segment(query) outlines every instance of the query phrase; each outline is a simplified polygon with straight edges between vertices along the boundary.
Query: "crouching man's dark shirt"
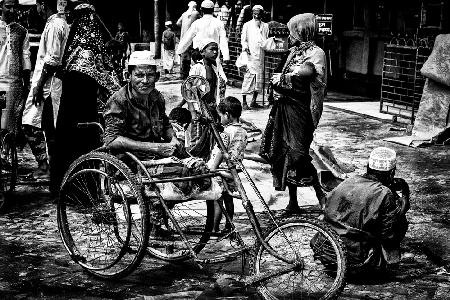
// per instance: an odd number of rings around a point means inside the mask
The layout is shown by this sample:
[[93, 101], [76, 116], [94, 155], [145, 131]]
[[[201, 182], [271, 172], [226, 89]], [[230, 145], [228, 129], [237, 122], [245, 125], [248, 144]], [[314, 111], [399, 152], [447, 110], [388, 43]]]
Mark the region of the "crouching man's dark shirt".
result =
[[401, 205], [397, 194], [368, 174], [347, 179], [337, 187], [328, 195], [324, 213], [326, 222], [330, 224], [341, 237], [347, 247], [349, 265], [365, 264], [375, 266], [381, 266], [386, 264], [398, 263], [400, 259], [400, 243], [404, 237], [408, 227], [405, 215], [401, 213]]

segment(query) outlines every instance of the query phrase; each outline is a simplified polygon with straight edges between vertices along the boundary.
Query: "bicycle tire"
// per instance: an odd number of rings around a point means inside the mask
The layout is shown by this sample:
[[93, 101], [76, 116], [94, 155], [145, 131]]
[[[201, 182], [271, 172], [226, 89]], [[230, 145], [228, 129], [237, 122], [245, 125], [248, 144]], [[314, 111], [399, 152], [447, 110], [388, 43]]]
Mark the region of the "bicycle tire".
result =
[[[182, 201], [175, 203], [175, 201], [167, 201], [172, 213], [186, 238], [197, 255], [206, 245], [209, 240], [213, 228], [214, 216], [214, 205], [213, 201], [199, 200], [192, 200], [188, 201]], [[150, 238], [147, 250], [149, 254], [162, 260], [170, 262], [182, 262], [192, 257], [186, 245], [170, 219], [166, 218], [166, 226], [172, 233], [172, 240], [162, 244], [158, 241], [153, 242]]]
[[14, 191], [17, 181], [17, 174], [18, 164], [17, 151], [15, 143], [15, 139], [11, 132], [6, 134], [6, 135], [1, 137], [0, 146], [0, 207], [0, 211], [4, 210], [7, 205], [8, 201], [9, 194]]
[[64, 177], [61, 185], [57, 211], [58, 227], [64, 246], [73, 260], [91, 274], [97, 277], [105, 279], [117, 279], [128, 275], [138, 267], [144, 257], [149, 235], [149, 215], [148, 208], [141, 195], [141, 187], [128, 167], [116, 157], [106, 153], [98, 152], [92, 152], [78, 158], [69, 168]]
[[[258, 290], [264, 299], [336, 299], [342, 291], [345, 285], [346, 263], [346, 252], [345, 247], [337, 233], [324, 223], [318, 220], [300, 217], [294, 217], [281, 220], [279, 226], [302, 257], [303, 265], [291, 272], [271, 278], [258, 284]], [[274, 270], [278, 267], [288, 266], [286, 263], [274, 257], [262, 246], [260, 242], [256, 240], [256, 255], [251, 259], [250, 270], [252, 275], [257, 275], [269, 270]], [[280, 256], [294, 259], [294, 252], [277, 228], [273, 227], [263, 234], [263, 238]], [[325, 262], [317, 256], [320, 250], [330, 256]], [[321, 244], [316, 243], [320, 237]]]

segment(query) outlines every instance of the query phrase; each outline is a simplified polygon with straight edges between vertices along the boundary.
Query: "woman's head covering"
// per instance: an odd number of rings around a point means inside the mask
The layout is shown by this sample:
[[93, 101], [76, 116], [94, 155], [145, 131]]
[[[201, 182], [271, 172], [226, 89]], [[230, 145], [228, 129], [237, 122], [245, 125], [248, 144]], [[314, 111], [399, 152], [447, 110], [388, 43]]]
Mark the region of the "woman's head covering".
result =
[[316, 22], [315, 15], [311, 13], [300, 14], [295, 16], [291, 18], [287, 24], [291, 36], [297, 40], [304, 42], [311, 41], [314, 39], [316, 31]]
[[65, 71], [76, 71], [87, 75], [96, 80], [98, 84], [106, 89], [109, 95], [120, 88], [117, 76], [114, 72], [114, 66], [112, 65], [111, 58], [106, 49], [106, 44], [113, 38], [110, 33], [95, 11], [93, 5], [81, 4], [76, 7], [74, 11], [74, 21], [71, 27], [65, 49], [62, 62], [62, 66]]

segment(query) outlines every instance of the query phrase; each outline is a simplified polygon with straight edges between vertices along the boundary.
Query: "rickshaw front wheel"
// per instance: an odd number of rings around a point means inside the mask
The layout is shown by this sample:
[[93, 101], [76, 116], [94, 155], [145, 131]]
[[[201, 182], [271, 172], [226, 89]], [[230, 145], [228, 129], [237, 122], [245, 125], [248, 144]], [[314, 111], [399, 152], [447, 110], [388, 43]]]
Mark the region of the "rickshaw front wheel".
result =
[[[263, 298], [268, 300], [281, 299], [335, 299], [339, 296], [345, 285], [346, 261], [346, 252], [345, 247], [337, 233], [324, 223], [319, 220], [299, 217], [294, 217], [279, 221], [279, 229], [274, 227], [266, 231], [263, 238], [279, 256], [291, 261], [299, 261], [298, 266], [289, 271], [270, 278], [259, 283], [258, 289]], [[256, 248], [256, 256], [251, 259], [250, 270], [253, 275], [260, 275], [266, 272], [274, 272], [288, 268], [289, 264], [273, 256], [258, 240]]]

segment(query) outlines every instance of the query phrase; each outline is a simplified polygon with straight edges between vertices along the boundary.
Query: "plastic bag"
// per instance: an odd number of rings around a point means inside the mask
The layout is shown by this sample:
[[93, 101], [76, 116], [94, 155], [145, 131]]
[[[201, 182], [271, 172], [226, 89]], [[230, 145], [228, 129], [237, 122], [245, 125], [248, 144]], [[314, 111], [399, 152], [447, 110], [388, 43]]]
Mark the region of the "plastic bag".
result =
[[272, 37], [265, 40], [262, 45], [262, 48], [267, 51], [275, 50], [277, 47], [277, 45], [274, 37]]
[[238, 68], [245, 67], [248, 65], [248, 56], [247, 52], [243, 51], [239, 56], [237, 59], [235, 64]]

